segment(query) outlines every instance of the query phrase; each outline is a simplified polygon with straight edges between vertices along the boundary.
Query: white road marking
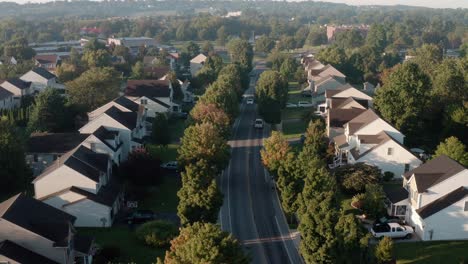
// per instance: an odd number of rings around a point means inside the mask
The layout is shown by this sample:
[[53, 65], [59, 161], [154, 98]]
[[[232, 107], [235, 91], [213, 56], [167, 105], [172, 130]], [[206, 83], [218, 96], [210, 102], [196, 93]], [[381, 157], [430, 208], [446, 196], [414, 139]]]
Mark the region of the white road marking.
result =
[[[280, 236], [287, 253], [289, 260], [291, 264], [294, 264], [294, 262], [293, 262], [291, 257], [290, 254], [288, 247], [284, 238], [282, 234], [281, 233], [281, 229], [277, 218], [276, 215], [274, 216], [279, 232], [280, 232]], [[287, 235], [290, 236], [290, 234]]]

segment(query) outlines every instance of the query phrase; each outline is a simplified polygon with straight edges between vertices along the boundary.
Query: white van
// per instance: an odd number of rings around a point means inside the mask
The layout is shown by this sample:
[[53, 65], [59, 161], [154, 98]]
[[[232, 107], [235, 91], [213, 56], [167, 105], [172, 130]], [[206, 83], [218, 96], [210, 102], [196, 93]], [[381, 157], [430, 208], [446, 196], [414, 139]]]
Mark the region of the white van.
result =
[[262, 129], [264, 125], [264, 123], [262, 119], [256, 119], [254, 123], [254, 127], [257, 128]]

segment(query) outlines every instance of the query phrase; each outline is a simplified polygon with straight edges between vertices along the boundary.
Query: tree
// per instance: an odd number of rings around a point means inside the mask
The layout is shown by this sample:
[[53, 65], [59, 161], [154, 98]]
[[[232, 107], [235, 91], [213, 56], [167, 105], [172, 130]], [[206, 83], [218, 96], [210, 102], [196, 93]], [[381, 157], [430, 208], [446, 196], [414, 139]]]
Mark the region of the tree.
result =
[[374, 48], [380, 52], [382, 52], [385, 48], [387, 46], [387, 42], [386, 31], [383, 25], [379, 24], [373, 24], [370, 28], [366, 38], [366, 45], [370, 47]]
[[336, 169], [334, 173], [343, 190], [349, 193], [354, 194], [359, 193], [364, 191], [366, 186], [370, 184], [374, 184], [378, 183], [381, 176], [381, 170], [374, 166], [369, 165], [362, 163], [358, 163], [350, 165], [342, 166]]
[[216, 41], [218, 45], [223, 46], [226, 44], [227, 35], [225, 26], [221, 26], [217, 31], [217, 39]]
[[179, 198], [178, 211], [178, 215], [181, 220], [181, 224], [185, 225], [197, 222], [210, 222], [215, 223], [218, 218], [219, 210], [223, 202], [223, 196], [217, 186], [215, 178], [217, 173], [217, 169], [204, 160], [198, 160], [197, 162], [188, 164], [185, 168], [185, 172], [182, 173], [182, 186], [177, 194]]
[[301, 215], [299, 226], [298, 228], [301, 234], [301, 240], [299, 249], [307, 264], [308, 263], [334, 263], [335, 261], [336, 239], [334, 229], [337, 217], [337, 213], [333, 203], [333, 194], [330, 192], [323, 192], [313, 196], [311, 200], [307, 201], [305, 213]]
[[84, 72], [81, 76], [70, 82], [66, 83], [67, 88], [67, 92], [70, 98], [71, 103], [84, 106], [87, 111], [92, 110], [103, 105], [104, 104], [117, 97], [119, 92], [120, 78], [119, 74], [113, 68], [108, 67], [104, 68], [95, 68]]
[[299, 155], [299, 159], [303, 164], [305, 168], [310, 164], [309, 161], [313, 159], [317, 159], [321, 160], [325, 158], [325, 156], [327, 149], [327, 145], [325, 135], [325, 126], [324, 122], [320, 119], [316, 119], [311, 121], [310, 121], [305, 133], [304, 145]]
[[257, 83], [257, 87], [255, 91], [255, 95], [258, 103], [258, 108], [260, 115], [262, 115], [266, 122], [271, 123], [279, 123], [281, 114], [280, 109], [284, 108], [287, 101], [288, 95], [288, 83], [279, 72], [269, 70], [262, 73]]
[[110, 56], [107, 50], [101, 49], [97, 49], [99, 50], [88, 50], [84, 52], [82, 58], [83, 62], [87, 65], [88, 68], [97, 67], [105, 67], [110, 65], [111, 59], [110, 61]]
[[248, 72], [250, 72], [252, 68], [252, 64], [253, 54], [252, 46], [245, 40], [241, 39], [233, 39], [228, 43], [227, 48], [229, 55], [230, 53], [231, 61], [234, 63], [238, 63], [242, 66], [246, 68]]
[[264, 146], [260, 152], [263, 165], [267, 168], [270, 173], [276, 174], [277, 170], [280, 168], [281, 164], [285, 161], [288, 154], [291, 150], [288, 142], [281, 132], [272, 131], [271, 136], [264, 141]]
[[171, 133], [169, 127], [169, 123], [166, 114], [162, 113], [157, 113], [153, 121], [152, 127], [152, 131], [151, 136], [154, 143], [165, 146], [170, 143], [171, 139]]
[[184, 46], [182, 52], [186, 53], [188, 55], [189, 59], [189, 60], [196, 56], [200, 53], [200, 49], [199, 45], [191, 41]]
[[87, 51], [95, 51], [105, 49], [105, 44], [100, 42], [99, 41], [97, 38], [92, 38], [85, 44], [84, 49], [85, 53]]
[[145, 243], [146, 245], [157, 248], [166, 246], [170, 244], [170, 241], [178, 235], [178, 230], [177, 226], [170, 222], [165, 221], [161, 220], [155, 220], [157, 221], [152, 221], [144, 223], [140, 226], [138, 226], [135, 232], [137, 238]]
[[18, 37], [6, 42], [3, 46], [3, 55], [6, 57], [14, 57], [22, 61], [28, 60], [32, 59], [35, 55], [36, 54], [35, 50], [30, 47], [29, 48], [28, 41], [23, 37]]
[[363, 211], [368, 215], [372, 216], [376, 218], [380, 217], [384, 214], [385, 210], [384, 205], [385, 194], [383, 190], [382, 186], [381, 186], [377, 184], [370, 184], [366, 186], [366, 190], [364, 194], [363, 205]]
[[224, 138], [228, 138], [230, 131], [230, 126], [231, 122], [227, 114], [219, 107], [212, 103], [207, 103], [200, 101], [194, 107], [189, 114], [194, 122], [200, 124], [205, 123], [209, 123], [213, 125]]
[[389, 237], [383, 237], [379, 242], [376, 247], [375, 250], [375, 256], [377, 260], [378, 263], [382, 263], [382, 264], [386, 263], [390, 263], [393, 259], [393, 242], [391, 238]]
[[3, 182], [0, 186], [0, 191], [4, 194], [10, 194], [19, 191], [23, 191], [29, 183], [31, 175], [30, 170], [26, 164], [23, 139], [20, 137], [20, 133], [15, 128], [12, 122], [7, 120], [5, 117], [0, 117], [0, 171], [0, 178]]
[[224, 65], [223, 59], [220, 56], [216, 55], [211, 55], [213, 56], [208, 56], [202, 68], [197, 72], [196, 76], [197, 80], [201, 85], [206, 86], [210, 84], [216, 80], [218, 76], [219, 72], [220, 72]]
[[433, 95], [440, 101], [442, 105], [457, 103], [461, 101], [468, 101], [468, 83], [465, 79], [464, 70], [456, 59], [444, 59], [437, 67], [433, 75]]
[[384, 79], [384, 84], [381, 88], [377, 90], [375, 98], [375, 107], [381, 114], [384, 119], [391, 123], [411, 140], [412, 137], [420, 137], [424, 127], [424, 117], [427, 112], [430, 101], [429, 95], [431, 84], [429, 77], [421, 70], [417, 64], [411, 63], [405, 63], [395, 67], [388, 77]]
[[295, 72], [297, 71], [297, 66], [298, 68], [297, 62], [292, 58], [288, 58], [281, 63], [280, 71], [281, 75], [288, 80], [292, 80]]
[[324, 49], [321, 49], [317, 55], [317, 60], [318, 60], [325, 64], [331, 64], [339, 69], [343, 69], [344, 66], [347, 62], [347, 57], [345, 52], [344, 49], [335, 46], [331, 46]]
[[425, 73], [429, 75], [433, 74], [438, 63], [442, 61], [443, 55], [442, 48], [434, 44], [425, 44], [418, 48], [414, 52], [410, 54], [416, 56], [412, 60], [412, 62], [416, 63]]
[[328, 40], [327, 39], [326, 30], [323, 29], [319, 27], [315, 27], [311, 28], [305, 42], [306, 42], [307, 45], [314, 46], [318, 46], [324, 44], [326, 44]]
[[202, 53], [207, 54], [212, 54], [214, 51], [214, 47], [211, 43], [210, 41], [205, 41], [202, 46], [201, 49]]
[[184, 97], [183, 91], [182, 90], [181, 85], [178, 78], [177, 77], [176, 73], [173, 71], [171, 71], [167, 74], [167, 78], [171, 83], [173, 91], [173, 98], [177, 100], [182, 100]]
[[335, 227], [335, 231], [337, 240], [337, 251], [340, 253], [337, 255], [338, 263], [358, 263], [362, 254], [361, 252], [364, 248], [361, 246], [361, 242], [365, 236], [363, 229], [354, 214], [347, 214], [341, 213], [341, 214]]
[[143, 79], [145, 78], [144, 67], [143, 63], [141, 61], [137, 61], [131, 68], [132, 70], [130, 78], [133, 79]]
[[287, 215], [293, 216], [298, 210], [298, 196], [301, 192], [304, 186], [303, 177], [303, 171], [300, 164], [297, 160], [297, 155], [292, 151], [287, 153], [281, 163], [276, 172], [276, 179], [278, 188], [280, 192], [281, 200], [281, 204], [283, 209]]
[[255, 50], [256, 52], [260, 52], [269, 53], [275, 46], [275, 41], [272, 39], [264, 35], [262, 35], [262, 36], [255, 40]]
[[160, 183], [162, 176], [160, 166], [160, 160], [151, 156], [146, 149], [142, 147], [143, 148], [137, 148], [130, 152], [127, 160], [121, 163], [119, 167], [119, 176], [124, 180], [136, 186], [140, 186], [155, 185]]
[[127, 61], [129, 61], [131, 57], [130, 52], [128, 47], [121, 45], [117, 45], [119, 46], [115, 46], [113, 51], [112, 54], [114, 56], [121, 56]]
[[284, 50], [291, 50], [295, 48], [296, 48], [296, 42], [294, 37], [292, 36], [285, 35], [281, 36], [279, 40], [276, 48], [281, 51]]
[[438, 145], [434, 155], [433, 157], [435, 158], [441, 156], [441, 155], [445, 155], [457, 161], [463, 165], [468, 167], [468, 153], [466, 150], [466, 146], [457, 138], [452, 136], [446, 139]]
[[241, 245], [232, 235], [227, 232], [222, 231], [218, 225], [206, 223], [196, 223], [180, 230], [180, 235], [171, 241], [171, 245], [170, 250], [166, 252], [164, 264], [168, 264], [191, 263], [193, 264], [218, 263], [247, 264], [250, 260], [244, 253]]
[[65, 105], [65, 99], [62, 95], [57, 89], [51, 88], [46, 88], [46, 89], [37, 96], [36, 96], [34, 105], [30, 114], [30, 118], [28, 124], [28, 130], [32, 132], [52, 132], [63, 131], [64, 127], [66, 127], [66, 122], [73, 122], [73, 120], [66, 120], [66, 115], [67, 109]]
[[221, 82], [227, 82], [228, 85], [233, 87], [234, 88], [238, 98], [242, 98], [241, 97], [244, 92], [246, 88], [247, 90], [249, 83], [249, 79], [248, 74], [244, 74], [244, 73], [241, 68], [238, 64], [227, 64], [229, 65], [223, 67], [219, 73], [218, 76], [218, 81]]
[[205, 93], [200, 99], [201, 102], [208, 103], [212, 103], [224, 111], [229, 117], [230, 121], [234, 121], [239, 112], [239, 107], [238, 100], [235, 88], [233, 86], [236, 84], [229, 82], [229, 77], [223, 77], [226, 75], [222, 75], [217, 81], [212, 84], [207, 88]]
[[194, 163], [200, 160], [204, 160], [216, 167], [217, 171], [222, 171], [228, 163], [230, 154], [229, 151], [229, 147], [216, 128], [210, 123], [194, 124], [185, 129], [184, 135], [181, 140], [181, 145], [178, 150], [178, 160], [182, 166]]
[[334, 44], [341, 48], [345, 49], [350, 48], [355, 48], [359, 47], [363, 45], [364, 41], [363, 37], [360, 31], [356, 29], [351, 29], [353, 30], [348, 30], [340, 32], [335, 33], [335, 40]]

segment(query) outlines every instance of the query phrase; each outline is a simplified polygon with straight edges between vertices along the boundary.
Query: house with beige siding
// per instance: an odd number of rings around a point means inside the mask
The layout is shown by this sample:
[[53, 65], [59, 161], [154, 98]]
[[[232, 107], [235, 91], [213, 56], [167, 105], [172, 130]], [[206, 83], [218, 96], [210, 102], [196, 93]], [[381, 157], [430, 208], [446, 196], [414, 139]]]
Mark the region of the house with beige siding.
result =
[[88, 264], [92, 263], [92, 254], [94, 250], [94, 243], [92, 238], [81, 236], [77, 233], [73, 226], [75, 222], [76, 218], [73, 216], [35, 199], [26, 196], [22, 194], [18, 194], [0, 204], [0, 263], [34, 263], [49, 264], [58, 263], [62, 264], [83, 263]]
[[20, 77], [20, 79], [27, 82], [31, 82], [31, 87], [35, 92], [39, 92], [43, 91], [46, 87], [49, 87], [57, 89], [65, 89], [65, 85], [58, 83], [57, 78], [56, 76], [44, 68], [37, 67], [29, 71]]
[[391, 192], [386, 190], [388, 201], [387, 203], [390, 215], [395, 215], [404, 218], [408, 224], [414, 227], [416, 235], [423, 240], [449, 240], [468, 239], [468, 170], [462, 165], [446, 156], [442, 155], [429, 161], [418, 167], [403, 174], [403, 184], [401, 189]]

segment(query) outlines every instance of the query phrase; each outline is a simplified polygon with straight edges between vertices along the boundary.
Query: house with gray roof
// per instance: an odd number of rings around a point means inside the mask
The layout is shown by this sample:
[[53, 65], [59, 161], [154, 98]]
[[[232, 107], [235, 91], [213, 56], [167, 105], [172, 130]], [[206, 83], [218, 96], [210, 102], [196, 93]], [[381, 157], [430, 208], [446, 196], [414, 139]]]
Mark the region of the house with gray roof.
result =
[[22, 263], [26, 264], [33, 263], [55, 264], [78, 263], [91, 263], [94, 249], [94, 243], [92, 238], [81, 236], [77, 233], [73, 226], [77, 218], [38, 200], [26, 196], [21, 193], [12, 197], [0, 204], [0, 263]]
[[122, 199], [122, 191], [120, 185], [112, 177], [112, 164], [111, 159], [108, 154], [98, 153], [82, 145], [70, 151], [55, 161], [50, 166], [46, 168], [42, 174], [35, 178], [33, 182], [35, 194], [35, 198], [76, 217], [75, 226], [96, 227], [104, 227], [111, 226], [115, 216], [121, 207]]
[[389, 208], [389, 213], [404, 218], [409, 224], [415, 228], [415, 233], [423, 240], [447, 240], [468, 239], [468, 230], [466, 226], [468, 222], [468, 171], [465, 167], [449, 157], [443, 155], [433, 159], [418, 167], [403, 174], [403, 184], [401, 188], [390, 191], [386, 190]]
[[36, 67], [26, 73], [20, 77], [20, 79], [27, 82], [31, 82], [31, 87], [35, 92], [39, 92], [43, 91], [46, 87], [49, 87], [57, 89], [65, 89], [65, 85], [58, 83], [57, 78], [54, 74], [45, 69], [40, 67]]

